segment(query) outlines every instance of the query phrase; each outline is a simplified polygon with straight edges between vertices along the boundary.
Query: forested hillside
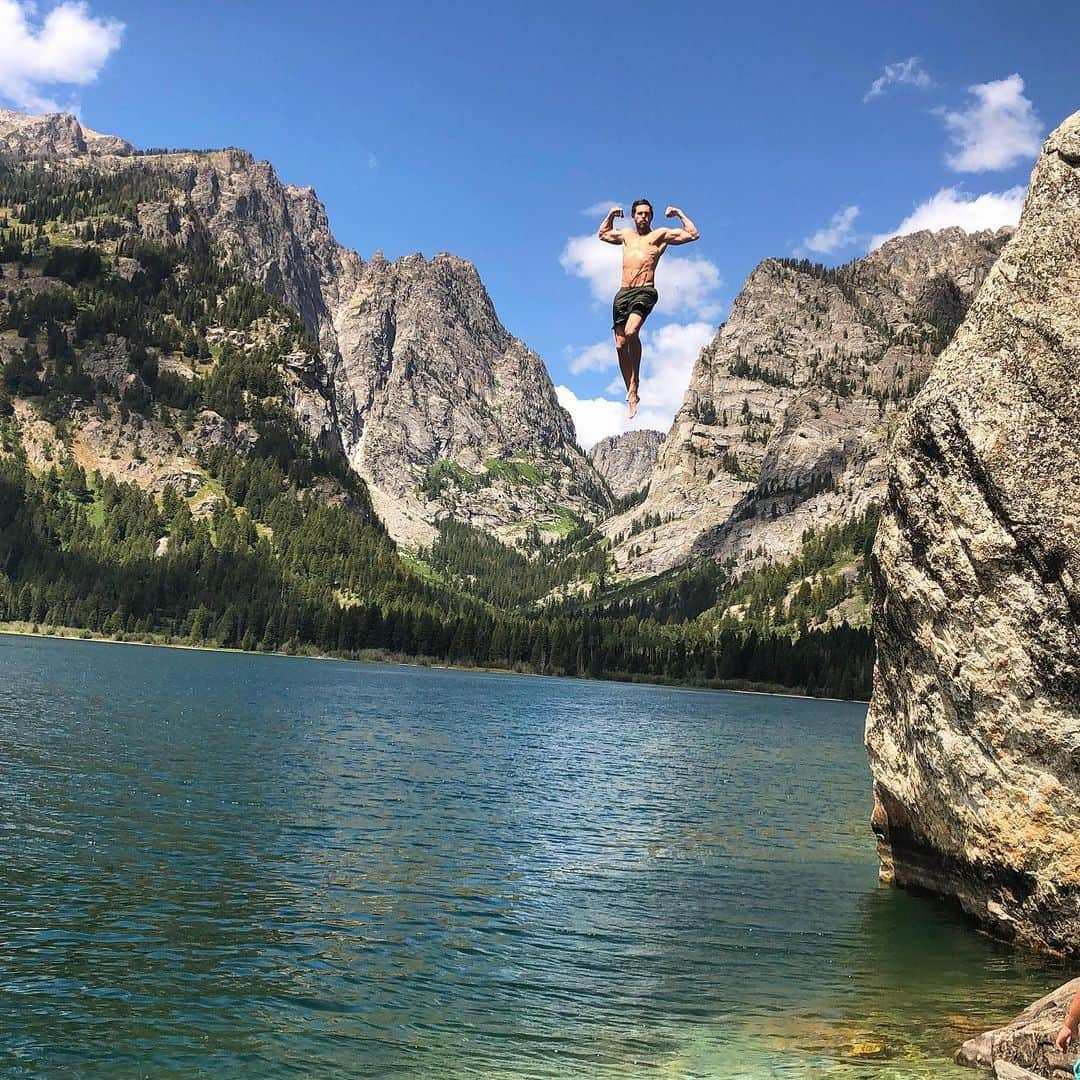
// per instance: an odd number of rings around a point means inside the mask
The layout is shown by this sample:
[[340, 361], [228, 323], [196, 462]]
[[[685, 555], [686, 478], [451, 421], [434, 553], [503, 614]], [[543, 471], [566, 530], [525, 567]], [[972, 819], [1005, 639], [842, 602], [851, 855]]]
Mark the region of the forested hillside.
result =
[[247, 279], [208, 239], [180, 247], [147, 241], [137, 225], [140, 201], [169, 187], [169, 176], [137, 164], [114, 175], [30, 166], [0, 170], [0, 621], [26, 628], [66, 627], [88, 634], [252, 649], [409, 657], [554, 674], [647, 679], [710, 685], [767, 685], [842, 696], [867, 695], [873, 655], [867, 630], [833, 625], [837, 603], [857, 599], [860, 561], [870, 523], [809, 541], [803, 560], [737, 580], [736, 566], [705, 563], [632, 588], [610, 584], [610, 544], [582, 521], [554, 544], [529, 531], [513, 548], [470, 526], [446, 520], [433, 544], [407, 556], [398, 551], [374, 513], [364, 484], [309, 418], [332, 409], [322, 356], [296, 313]]

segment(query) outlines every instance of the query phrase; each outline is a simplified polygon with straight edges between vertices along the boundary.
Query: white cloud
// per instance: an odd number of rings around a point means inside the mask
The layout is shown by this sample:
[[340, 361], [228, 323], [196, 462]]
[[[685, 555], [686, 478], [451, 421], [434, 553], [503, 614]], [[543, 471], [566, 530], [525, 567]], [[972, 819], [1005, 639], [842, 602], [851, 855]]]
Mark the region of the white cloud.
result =
[[119, 46], [124, 27], [118, 20], [91, 17], [85, 2], [64, 2], [50, 10], [39, 27], [32, 26], [29, 20], [35, 13], [35, 5], [27, 0], [0, 0], [0, 96], [20, 108], [45, 112], [60, 111], [61, 106], [41, 93], [43, 88], [58, 85], [87, 85], [96, 79], [108, 57]]
[[717, 328], [711, 323], [699, 321], [687, 324], [671, 323], [660, 327], [643, 339], [642, 373], [640, 394], [643, 402], [664, 412], [666, 419], [664, 426], [666, 430], [683, 400], [694, 364], [702, 348], [712, 340]]
[[1031, 101], [1023, 95], [1024, 82], [1017, 73], [1005, 79], [976, 85], [969, 88], [976, 100], [965, 112], [939, 111], [958, 151], [945, 157], [950, 168], [958, 172], [977, 172], [1006, 169], [1026, 159], [1034, 158], [1040, 148], [1042, 124], [1035, 112]]
[[864, 96], [864, 102], [881, 95], [888, 86], [894, 84], [914, 86], [919, 89], [925, 89], [932, 85], [932, 81], [928, 73], [922, 68], [920, 58], [914, 56], [898, 63], [886, 65], [883, 74], [874, 81], [869, 90]]
[[621, 275], [621, 246], [601, 242], [595, 235], [569, 237], [560, 258], [560, 263], [566, 272], [585, 279], [588, 283], [594, 299], [610, 301], [619, 287]]
[[601, 200], [589, 206], [581, 211], [582, 215], [590, 217], [596, 217], [602, 219], [609, 211], [612, 207], [624, 205], [617, 200]]
[[976, 196], [965, 193], [956, 185], [941, 190], [921, 204], [893, 230], [874, 236], [870, 246], [871, 251], [894, 236], [904, 235], [924, 229], [936, 230], [952, 226], [959, 226], [969, 232], [998, 228], [1005, 225], [1014, 225], [1018, 223], [1026, 194], [1026, 187], [1016, 186], [1000, 193], [991, 192]]
[[[607, 393], [617, 395], [617, 399], [605, 397], [580, 398], [567, 386], [556, 386], [559, 401], [572, 415], [581, 445], [587, 449], [602, 438], [630, 430], [645, 428], [667, 431], [684, 398], [694, 364], [702, 347], [712, 340], [716, 330], [713, 324], [701, 321], [687, 324], [671, 323], [643, 335], [643, 352], [640, 391], [641, 405], [634, 420], [626, 419], [625, 388], [620, 375], [605, 389]], [[605, 347], [614, 361], [616, 357], [613, 345], [592, 346], [588, 353]]]
[[[721, 310], [713, 294], [722, 282], [718, 268], [707, 259], [674, 255], [670, 250], [663, 257], [657, 270], [657, 286], [660, 296], [655, 312], [661, 315], [687, 312], [699, 318], [717, 318]], [[620, 286], [622, 251], [621, 246], [601, 242], [594, 234], [569, 238], [560, 257], [560, 263], [566, 271], [587, 281], [595, 301], [609, 303]]]
[[605, 341], [582, 349], [567, 348], [569, 370], [574, 374], [580, 374], [586, 371], [602, 371], [617, 364], [617, 355], [613, 337]]
[[652, 429], [667, 432], [672, 418], [646, 406], [640, 408], [634, 420], [627, 420], [627, 408], [625, 402], [599, 397], [581, 400], [570, 388], [559, 384], [555, 389], [560, 404], [570, 412], [574, 422], [579, 445], [587, 451], [601, 439], [631, 430]]
[[367, 168], [372, 171], [379, 169], [379, 160], [374, 152], [368, 152], [367, 159]]
[[804, 239], [801, 246], [794, 253], [802, 257], [808, 251], [820, 254], [829, 254], [854, 242], [855, 238], [853, 225], [860, 212], [859, 206], [850, 206], [842, 209], [832, 216], [829, 225], [818, 230], [811, 236]]
[[706, 258], [688, 257], [665, 254], [657, 271], [657, 284], [660, 295], [655, 311], [663, 316], [686, 311], [702, 319], [718, 319], [722, 309], [712, 294], [718, 289], [722, 282], [718, 268]]

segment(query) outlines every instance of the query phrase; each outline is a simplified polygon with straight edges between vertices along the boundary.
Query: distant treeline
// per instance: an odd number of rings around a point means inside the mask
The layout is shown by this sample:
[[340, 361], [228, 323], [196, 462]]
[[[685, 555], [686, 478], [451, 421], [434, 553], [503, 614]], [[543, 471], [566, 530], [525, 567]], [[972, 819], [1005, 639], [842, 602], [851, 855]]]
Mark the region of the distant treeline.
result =
[[637, 678], [692, 684], [755, 683], [838, 697], [866, 696], [873, 664], [873, 641], [865, 629], [808, 630], [795, 638], [745, 627], [596, 616], [589, 613], [523, 616], [501, 611], [427, 582], [405, 568], [382, 529], [361, 510], [326, 506], [288, 490], [285, 475], [272, 461], [232, 462], [220, 474], [242, 509], [238, 514], [224, 501], [208, 518], [194, 519], [185, 501], [169, 489], [161, 505], [136, 486], [84, 475], [75, 464], [36, 477], [17, 454], [0, 461], [0, 620], [79, 627], [117, 636], [163, 635], [166, 639], [248, 649], [299, 651], [308, 648], [349, 657], [371, 649], [447, 662], [552, 674]]

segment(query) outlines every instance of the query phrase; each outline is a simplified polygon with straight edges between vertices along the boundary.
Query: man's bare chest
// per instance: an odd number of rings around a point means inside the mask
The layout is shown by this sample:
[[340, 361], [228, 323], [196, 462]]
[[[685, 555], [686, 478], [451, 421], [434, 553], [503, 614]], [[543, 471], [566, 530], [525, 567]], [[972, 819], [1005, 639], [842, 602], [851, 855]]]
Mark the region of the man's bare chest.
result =
[[631, 236], [624, 239], [624, 262], [639, 264], [655, 263], [659, 258], [662, 252], [662, 247], [649, 237]]

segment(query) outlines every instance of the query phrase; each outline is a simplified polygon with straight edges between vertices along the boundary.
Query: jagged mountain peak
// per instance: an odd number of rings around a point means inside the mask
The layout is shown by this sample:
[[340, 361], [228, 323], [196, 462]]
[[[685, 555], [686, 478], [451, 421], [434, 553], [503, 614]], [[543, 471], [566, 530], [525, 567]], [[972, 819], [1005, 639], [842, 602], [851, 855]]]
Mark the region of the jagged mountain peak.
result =
[[649, 429], [638, 429], [601, 439], [587, 452], [588, 459], [608, 483], [616, 498], [624, 498], [640, 491], [650, 480], [664, 436], [661, 432]]
[[138, 229], [150, 240], [185, 245], [217, 244], [253, 280], [296, 310], [321, 348], [310, 377], [332, 389], [332, 411], [299, 410], [311, 433], [325, 445], [341, 449], [366, 480], [396, 539], [427, 543], [435, 521], [450, 513], [493, 530], [514, 532], [535, 526], [563, 531], [577, 519], [594, 517], [610, 503], [610, 492], [577, 448], [571, 416], [559, 405], [543, 361], [503, 327], [475, 264], [451, 253], [405, 255], [391, 262], [378, 251], [368, 263], [334, 239], [324, 206], [311, 186], [283, 185], [272, 165], [239, 148], [144, 152], [126, 160], [104, 153], [104, 137], [88, 138], [73, 117], [29, 118], [0, 124], [0, 142], [15, 159], [29, 160], [42, 155], [105, 172], [143, 168], [163, 189], [138, 205]]
[[[728, 319], [698, 357], [683, 403], [663, 444], [645, 503], [604, 525], [616, 542], [621, 569], [635, 576], [653, 574], [697, 556], [786, 556], [797, 551], [804, 530], [858, 515], [884, 492], [883, 451], [895, 419], [924, 381], [932, 361], [955, 330], [1009, 234], [1009, 230], [968, 234], [959, 228], [896, 238], [867, 256], [833, 269], [804, 260], [769, 258], [756, 265], [733, 304]], [[646, 517], [661, 524], [644, 532], [633, 527], [636, 519]]]
[[126, 141], [116, 136], [99, 133], [82, 125], [75, 115], [68, 113], [28, 114], [0, 108], [0, 153], [5, 151], [11, 156], [49, 159], [77, 155], [108, 155], [127, 156], [135, 153], [134, 147]]

